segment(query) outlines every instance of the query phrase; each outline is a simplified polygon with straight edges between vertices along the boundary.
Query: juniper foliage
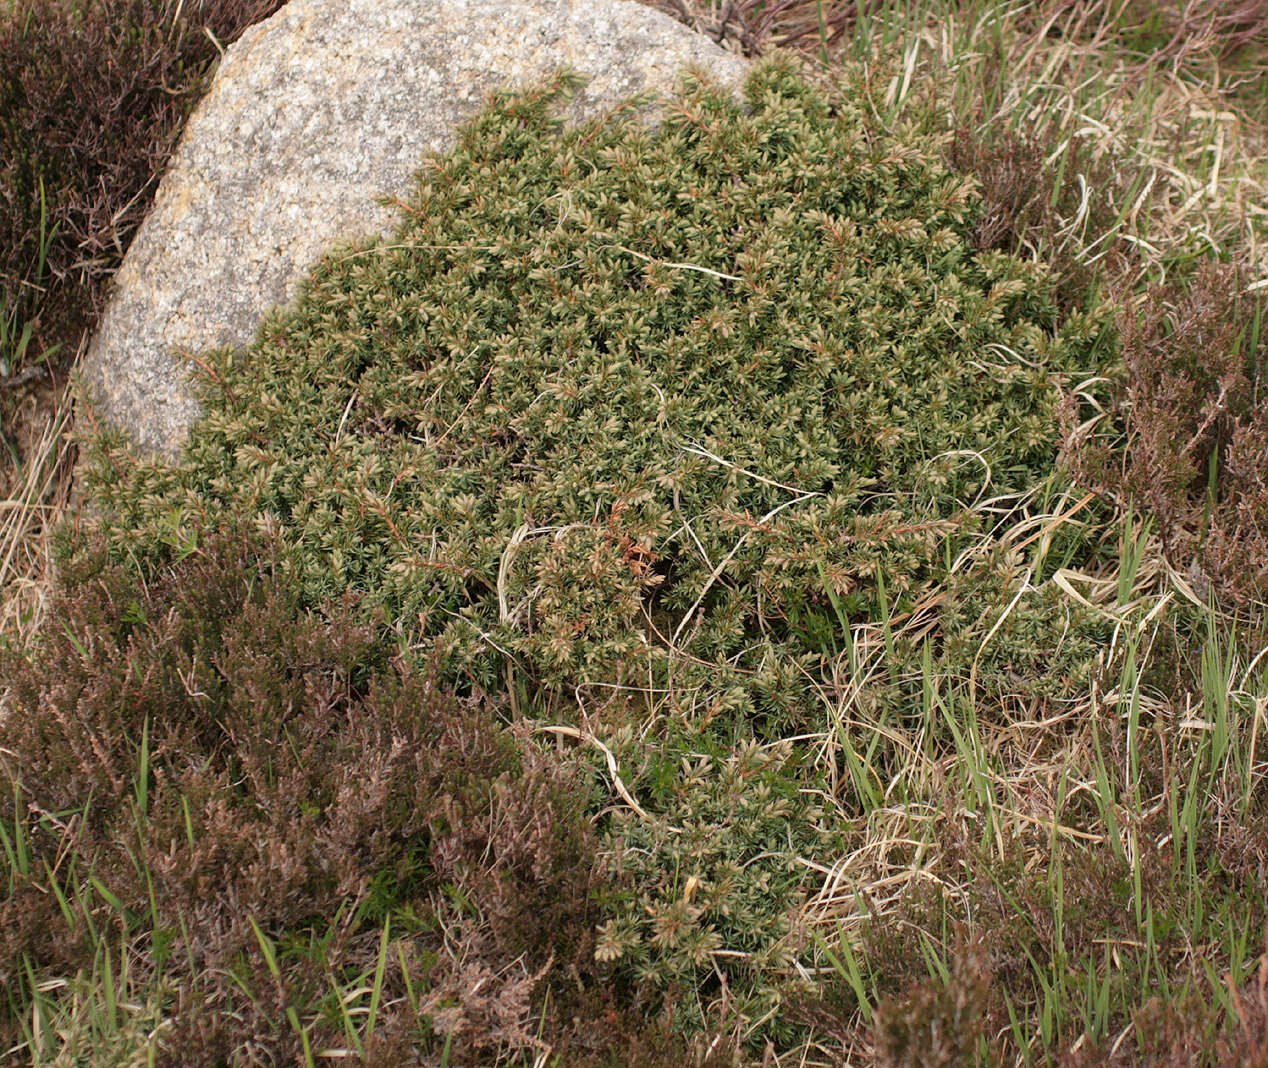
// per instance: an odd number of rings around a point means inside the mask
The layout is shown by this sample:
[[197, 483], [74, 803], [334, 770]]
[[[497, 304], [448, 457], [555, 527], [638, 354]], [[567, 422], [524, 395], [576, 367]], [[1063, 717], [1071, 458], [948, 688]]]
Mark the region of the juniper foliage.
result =
[[489, 687], [501, 682], [508, 655], [536, 682], [559, 689], [674, 673], [688, 694], [707, 686], [733, 723], [787, 726], [800, 716], [802, 667], [822, 652], [803, 635], [807, 618], [866, 618], [879, 608], [878, 573], [893, 604], [908, 606], [947, 577], [947, 557], [981, 531], [974, 500], [1027, 489], [1051, 472], [1058, 442], [1053, 414], [1069, 375], [1094, 369], [1099, 324], [1081, 315], [1059, 325], [1045, 268], [998, 251], [974, 252], [977, 200], [970, 180], [946, 170], [933, 139], [881, 137], [847, 101], [830, 102], [783, 63], [761, 65], [738, 101], [712, 86], [689, 82], [651, 130], [628, 112], [565, 131], [555, 110], [572, 83], [567, 76], [526, 95], [501, 97], [463, 132], [453, 153], [426, 163], [393, 237], [328, 255], [293, 306], [271, 317], [250, 350], [211, 355], [204, 416], [178, 469], [135, 466], [108, 445], [98, 455], [96, 489], [121, 547], [166, 553], [233, 514], [244, 516], [288, 546], [302, 600], [315, 604], [352, 588], [412, 646], [436, 648], [457, 673]]
[[[725, 1003], [757, 1037], [790, 992], [804, 946], [791, 918], [833, 846], [812, 803], [817, 777], [774, 740], [823, 726], [825, 688], [848, 626], [942, 603], [949, 616], [940, 658], [991, 628], [971, 601], [998, 578], [999, 561], [964, 564], [993, 521], [983, 499], [1015, 499], [1056, 478], [1057, 408], [1072, 376], [1089, 377], [1107, 357], [1095, 314], [1060, 315], [1047, 268], [974, 243], [982, 207], [972, 180], [947, 169], [936, 137], [874, 130], [844, 93], [824, 94], [782, 61], [756, 67], [741, 98], [689, 79], [650, 129], [635, 108], [567, 130], [557, 113], [575, 80], [563, 74], [537, 91], [499, 97], [461, 132], [454, 152], [425, 163], [392, 237], [331, 252], [291, 306], [270, 316], [251, 348], [201, 357], [206, 407], [178, 467], [140, 463], [109, 437], [97, 441], [91, 488], [116, 551], [151, 567], [197, 552], [208, 531], [243, 520], [282, 546], [281, 569], [301, 608], [353, 593], [405, 654], [432, 658], [450, 682], [475, 689], [520, 688], [542, 708], [596, 708], [601, 730], [620, 722], [612, 694], [630, 685], [659, 704], [642, 769], [626, 777], [647, 803], [638, 819], [606, 818], [605, 852], [633, 889], [610, 902], [597, 952], [630, 980], [677, 998], [678, 1022], [691, 1028]], [[919, 707], [895, 662], [877, 700]], [[1016, 657], [1046, 642], [1018, 632]]]
[[[826, 854], [837, 838], [825, 825], [824, 813], [798, 792], [791, 745], [763, 747], [751, 742], [731, 752], [684, 757], [665, 785], [660, 821], [639, 820], [629, 809], [615, 815], [608, 834], [613, 876], [619, 885], [634, 887], [611, 907], [615, 914], [601, 926], [595, 952], [598, 960], [617, 962], [619, 973], [660, 990], [678, 990], [673, 1017], [681, 1029], [697, 1030], [723, 1006], [744, 1020], [768, 1022], [764, 1033], [778, 1033], [782, 1006], [797, 991], [796, 984], [774, 982], [773, 977], [787, 975], [810, 939], [795, 920], [804, 890], [804, 869], [797, 856]], [[625, 731], [621, 739], [629, 750], [636, 748], [633, 734]]]

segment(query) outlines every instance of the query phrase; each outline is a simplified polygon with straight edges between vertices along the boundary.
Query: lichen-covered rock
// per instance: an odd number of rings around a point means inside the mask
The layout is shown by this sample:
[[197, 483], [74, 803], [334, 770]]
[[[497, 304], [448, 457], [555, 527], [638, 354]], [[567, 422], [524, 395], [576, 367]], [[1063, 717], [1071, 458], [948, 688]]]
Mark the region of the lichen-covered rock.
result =
[[85, 380], [97, 417], [128, 430], [144, 450], [174, 457], [199, 410], [180, 353], [249, 343], [266, 310], [290, 299], [309, 266], [332, 245], [389, 229], [395, 213], [379, 199], [408, 193], [411, 176], [425, 156], [452, 148], [455, 125], [476, 111], [492, 89], [538, 80], [556, 68], [569, 67], [589, 79], [572, 106], [573, 118], [596, 113], [640, 92], [669, 90], [684, 67], [694, 64], [721, 82], [738, 82], [746, 64], [658, 12], [627, 0], [501, 0], [497, 4], [452, 0], [293, 0], [228, 48], [211, 90], [197, 108], [159, 188], [154, 209], [140, 229], [116, 278], [114, 293], [85, 362]]

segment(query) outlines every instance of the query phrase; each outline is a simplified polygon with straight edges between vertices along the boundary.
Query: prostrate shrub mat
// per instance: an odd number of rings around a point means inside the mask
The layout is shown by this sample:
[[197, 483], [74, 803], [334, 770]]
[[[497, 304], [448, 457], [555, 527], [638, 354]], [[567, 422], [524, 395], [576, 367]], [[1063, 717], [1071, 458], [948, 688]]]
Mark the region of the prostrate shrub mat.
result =
[[[868, 776], [840, 774], [832, 817], [823, 812], [826, 738], [852, 729], [834, 720], [854, 627], [875, 624], [888, 664], [868, 675], [873, 700], [902, 717], [922, 715], [920, 664], [1003, 694], [1019, 669], [1055, 685], [1086, 676], [1096, 650], [1096, 623], [1022, 582], [1016, 554], [991, 549], [995, 526], [1069, 486], [1055, 468], [1063, 391], [1097, 374], [1113, 351], [1098, 313], [1059, 315], [1045, 266], [973, 245], [980, 207], [971, 179], [947, 170], [935, 138], [878, 132], [844, 93], [812, 86], [784, 62], [757, 67], [741, 99], [689, 82], [650, 128], [629, 112], [566, 130], [557, 114], [572, 80], [494, 101], [446, 156], [425, 162], [394, 236], [327, 255], [294, 304], [273, 314], [250, 349], [197, 356], [206, 407], [178, 467], [136, 462], [118, 440], [100, 440], [90, 489], [115, 555], [151, 574], [199, 552], [210, 532], [244, 523], [281, 547], [276, 571], [301, 612], [353, 595], [358, 615], [407, 661], [427, 661], [457, 691], [495, 693], [591, 751], [612, 803], [595, 813], [614, 885], [594, 954], [619, 977], [669, 999], [675, 1026], [690, 1030], [720, 1012], [733, 1014], [742, 1042], [791, 1041], [800, 1031], [780, 1007], [805, 988], [813, 942], [799, 914], [838, 854], [841, 819], [876, 803]], [[984, 609], [1013, 602], [1006, 621]]]
[[1058, 325], [1044, 267], [996, 252], [975, 254], [968, 238], [977, 206], [969, 180], [946, 170], [932, 141], [881, 139], [846, 102], [831, 102], [780, 64], [753, 74], [743, 104], [700, 84], [685, 89], [653, 131], [626, 117], [564, 131], [553, 111], [568, 83], [498, 102], [464, 130], [456, 151], [426, 164], [393, 238], [327, 256], [294, 306], [274, 315], [249, 351], [203, 356], [207, 409], [179, 469], [141, 468], [120, 479], [117, 454], [103, 459], [96, 492], [120, 540], [139, 552], [212, 529], [230, 512], [277, 534], [291, 551], [295, 582], [310, 605], [355, 589], [415, 648], [432, 648], [484, 686], [500, 685], [508, 661], [554, 687], [607, 684], [701, 664], [731, 681], [720, 690], [735, 715], [789, 717], [787, 665], [819, 650], [806, 624], [838, 608], [857, 620], [878, 609], [878, 574], [892, 604], [911, 608], [940, 586], [956, 553], [984, 529], [974, 503], [1029, 492], [1052, 471], [1058, 436], [1054, 410], [1070, 377], [1096, 371], [1096, 325], [1082, 316]]

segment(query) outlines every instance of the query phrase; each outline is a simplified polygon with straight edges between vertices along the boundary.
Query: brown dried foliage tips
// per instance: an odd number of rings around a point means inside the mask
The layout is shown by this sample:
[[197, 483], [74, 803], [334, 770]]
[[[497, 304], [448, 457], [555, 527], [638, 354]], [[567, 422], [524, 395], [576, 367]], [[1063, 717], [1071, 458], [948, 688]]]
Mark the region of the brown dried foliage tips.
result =
[[729, 46], [747, 56], [760, 56], [776, 48], [797, 50], [817, 55], [840, 42], [865, 12], [879, 5], [870, 1], [838, 0], [652, 0], [654, 5], [722, 46]]
[[903, 995], [878, 1003], [873, 1036], [875, 1063], [882, 1068], [953, 1068], [978, 1062], [979, 1039], [984, 1039], [983, 1021], [991, 985], [991, 973], [988, 955], [979, 943], [968, 941], [953, 958], [950, 973], [945, 980], [929, 978], [914, 985]]
[[973, 175], [978, 181], [983, 205], [972, 238], [977, 252], [995, 249], [1026, 257], [1042, 257], [1057, 277], [1056, 298], [1064, 311], [1080, 310], [1091, 304], [1101, 270], [1119, 274], [1132, 258], [1132, 250], [1116, 237], [1105, 244], [1101, 269], [1090, 265], [1078, 255], [1077, 247], [1059, 237], [1079, 211], [1087, 212], [1082, 231], [1098, 235], [1111, 230], [1116, 213], [1108, 192], [1114, 186], [1108, 160], [1097, 158], [1090, 143], [1075, 138], [1066, 150], [1068, 157], [1061, 175], [1083, 174], [1085, 187], [1070, 178], [1058, 186], [1058, 170], [1048, 162], [1057, 147], [1055, 133], [1040, 130], [1018, 133], [1005, 128], [958, 126], [947, 149], [947, 162], [953, 169]]
[[1188, 575], [1200, 596], [1210, 588], [1239, 606], [1268, 600], [1268, 474], [1268, 338], [1262, 329], [1263, 305], [1247, 294], [1244, 274], [1235, 266], [1205, 265], [1186, 286], [1153, 286], [1138, 312], [1123, 292], [1119, 324], [1126, 374], [1110, 401], [1118, 437], [1101, 426], [1090, 437], [1076, 426], [1080, 414], [1072, 400], [1068, 407], [1068, 449], [1076, 477], [1117, 504], [1148, 508], [1155, 520], [1172, 564]]
[[[157, 177], [176, 142], [189, 111], [203, 91], [205, 75], [223, 47], [256, 22], [277, 10], [285, 0], [20, 0], [0, 11], [0, 296], [19, 305], [26, 320], [36, 320], [36, 351], [64, 340], [90, 316], [103, 279], [115, 269], [152, 199]], [[41, 244], [41, 187], [48, 214], [43, 233], [49, 235], [46, 295], [26, 285]]]
[[[162, 1040], [168, 1064], [233, 1064], [249, 1051], [274, 1063], [297, 1063], [303, 1052], [287, 1011], [330, 1010], [311, 1026], [310, 1041], [337, 1047], [347, 1043], [331, 990], [373, 970], [388, 923], [382, 1011], [365, 1055], [373, 1063], [395, 1063], [437, 1051], [449, 1035], [451, 1064], [488, 1063], [501, 1051], [553, 1043], [593, 1057], [631, 1041], [620, 1027], [579, 1028], [591, 1002], [619, 1025], [631, 1004], [596, 971], [592, 941], [602, 872], [587, 808], [592, 792], [589, 768], [573, 755], [538, 749], [522, 725], [504, 725], [488, 701], [444, 694], [427, 675], [390, 659], [369, 628], [351, 622], [351, 604], [334, 604], [321, 616], [297, 612], [280, 564], [241, 537], [225, 534], [147, 583], [93, 551], [67, 563], [41, 647], [30, 655], [0, 652], [7, 710], [2, 729], [4, 827], [20, 829], [30, 843], [30, 863], [17, 865], [0, 908], [0, 1040], [7, 1049], [22, 1041], [24, 976], [71, 977], [94, 967], [93, 929], [139, 953], [134, 977], [170, 991], [170, 1027]], [[284, 962], [276, 975], [261, 947], [263, 935]]]

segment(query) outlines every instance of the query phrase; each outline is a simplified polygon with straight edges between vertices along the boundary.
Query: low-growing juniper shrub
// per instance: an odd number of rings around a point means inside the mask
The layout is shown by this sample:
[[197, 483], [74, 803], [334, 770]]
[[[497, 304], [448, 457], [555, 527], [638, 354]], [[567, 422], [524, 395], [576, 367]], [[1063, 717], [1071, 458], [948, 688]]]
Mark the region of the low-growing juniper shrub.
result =
[[[313, 1039], [344, 1042], [331, 984], [366, 972], [388, 930], [385, 1009], [364, 1059], [391, 1064], [448, 1046], [453, 1063], [482, 1063], [517, 1048], [552, 1048], [570, 1063], [690, 1063], [681, 1033], [728, 1015], [782, 1041], [782, 1010], [808, 994], [792, 979], [807, 939], [796, 923], [814, 856], [833, 850], [794, 748], [754, 743], [821, 723], [807, 678], [829, 693], [850, 624], [928, 618], [860, 702], [909, 716], [921, 656], [955, 682], [971, 650], [980, 706], [1006, 716], [1018, 677], [1051, 683], [1015, 697], [1028, 711], [1096, 671], [1097, 628], [1037, 588], [1000, 621], [992, 612], [1024, 581], [1018, 559], [964, 551], [988, 531], [978, 500], [1010, 503], [1054, 477], [1056, 404], [1068, 384], [1103, 372], [1112, 346], [1090, 279], [1017, 257], [1057, 217], [1039, 143], [954, 141], [949, 170], [935, 138], [889, 138], [776, 64], [757, 71], [741, 104], [705, 86], [687, 86], [654, 131], [622, 119], [563, 131], [554, 113], [567, 84], [494, 103], [447, 157], [427, 162], [393, 238], [328, 256], [293, 307], [273, 316], [250, 351], [216, 353], [207, 372], [206, 414], [179, 469], [134, 464], [109, 438], [99, 442], [96, 491], [113, 556], [70, 554], [62, 609], [44, 639], [53, 673], [11, 658], [7, 826], [24, 828], [38, 861], [10, 879], [0, 977], [14, 993], [28, 964], [42, 975], [71, 975], [92, 965], [90, 924], [112, 915], [86, 873], [125, 906], [111, 937], [151, 942], [146, 964], [175, 981], [169, 1052], [183, 1063], [223, 1063], [248, 1047], [282, 1060], [303, 1056], [287, 1010], [324, 1004]], [[608, 740], [645, 807], [606, 810], [595, 829], [590, 765], [563, 752], [545, 755], [522, 720], [507, 728], [479, 693], [514, 675], [552, 708], [651, 676], [682, 729], [651, 740], [619, 729]], [[1019, 948], [998, 941], [966, 954], [954, 989], [894, 971], [874, 1038], [889, 1063], [965, 1052], [1002, 1032], [1007, 1016], [981, 985], [988, 970], [1025, 990]], [[1192, 430], [1225, 490], [1197, 527], [1216, 560], [1249, 550], [1263, 441], [1241, 396], [1258, 397], [1258, 373], [1227, 383], [1222, 371], [1192, 389], [1209, 398]], [[959, 845], [987, 930], [1012, 933], [1017, 901], [1030, 911], [1035, 959], [1057, 959], [1042, 884]], [[1088, 938], [1126, 936], [1123, 872], [1075, 882]], [[1119, 418], [1165, 411], [1176, 384], [1147, 372], [1135, 366]], [[1197, 481], [1179, 479], [1161, 500], [1191, 529]], [[240, 522], [281, 546], [277, 556], [208, 532]], [[1247, 985], [1239, 1049], [1255, 1049], [1263, 1000]], [[259, 950], [265, 936], [286, 955], [280, 978]], [[870, 959], [920, 961], [918, 944]], [[1221, 500], [1239, 500], [1233, 520], [1213, 518]], [[1140, 338], [1171, 336], [1146, 317]], [[1174, 889], [1151, 869], [1159, 901]], [[76, 887], [63, 908], [49, 889]]]
[[[627, 906], [600, 927], [596, 951], [598, 959], [616, 962], [620, 973], [658, 989], [679, 991], [673, 1007], [677, 1025], [690, 1033], [715, 1018], [722, 1005], [746, 1024], [774, 1018], [763, 1033], [779, 1038], [783, 1003], [798, 994], [797, 984], [773, 982], [772, 977], [787, 975], [809, 938], [796, 922], [805, 887], [804, 868], [798, 857], [824, 855], [839, 838], [826, 824], [824, 812], [801, 793], [788, 767], [792, 746], [762, 747], [750, 742], [727, 753], [683, 755], [667, 775], [636, 771], [631, 780], [648, 784], [649, 800], [660, 818], [652, 822], [626, 809], [614, 815], [606, 841], [612, 869], [629, 888]], [[618, 749], [646, 764], [653, 762], [628, 730], [617, 739]], [[794, 1032], [782, 1026], [785, 1039]]]
[[946, 560], [983, 531], [974, 500], [1025, 493], [1052, 473], [1058, 442], [1054, 412], [1070, 375], [1094, 372], [1099, 326], [1083, 315], [1059, 325], [1045, 268], [971, 243], [980, 208], [971, 183], [940, 164], [935, 145], [882, 140], [847, 103], [834, 107], [784, 65], [763, 65], [747, 83], [745, 104], [702, 84], [685, 89], [654, 131], [620, 118], [563, 131], [553, 111], [562, 86], [501, 100], [462, 131], [456, 151], [425, 164], [399, 230], [390, 239], [328, 255], [293, 306], [271, 318], [249, 351], [214, 353], [205, 409], [179, 468], [137, 465], [107, 447], [99, 457], [96, 492], [118, 541], [141, 553], [236, 514], [278, 536], [293, 558], [300, 597], [312, 605], [353, 588], [411, 641], [487, 688], [501, 683], [507, 657], [559, 692], [673, 671], [685, 692], [701, 685], [723, 694], [724, 721], [777, 731], [804, 718], [807, 689], [795, 681], [820, 653], [798, 641], [794, 617], [843, 605], [854, 622], [876, 614], [879, 573], [893, 605], [910, 607], [948, 578]]
[[[896, 139], [875, 130], [841, 93], [829, 99], [781, 62], [758, 67], [740, 99], [690, 80], [651, 129], [626, 113], [566, 130], [556, 112], [572, 80], [504, 97], [460, 131], [454, 152], [425, 163], [392, 237], [328, 254], [291, 306], [272, 315], [249, 350], [208, 354], [204, 407], [179, 466], [137, 462], [113, 439], [98, 439], [91, 490], [116, 553], [151, 567], [191, 549], [209, 529], [240, 521], [278, 540], [298, 605], [312, 609], [354, 590], [362, 619], [378, 618], [390, 642], [466, 692], [521, 686], [562, 716], [607, 707], [623, 688], [652, 686], [677, 733], [646, 739], [674, 790], [649, 789], [645, 819], [607, 819], [605, 851], [633, 884], [603, 935], [617, 973], [675, 998], [680, 1023], [695, 1024], [726, 1002], [764, 1038], [779, 1026], [769, 1010], [795, 991], [805, 945], [790, 917], [819, 881], [813, 856], [832, 852], [807, 801], [823, 784], [796, 758], [752, 772], [770, 794], [730, 810], [745, 746], [823, 727], [823, 705], [852, 626], [927, 612], [938, 657], [991, 630], [973, 591], [999, 568], [974, 551], [1002, 513], [1057, 477], [1058, 405], [1070, 383], [1096, 373], [1107, 356], [1098, 314], [1060, 314], [1047, 268], [973, 243], [983, 208], [972, 180], [946, 168], [936, 136]], [[696, 805], [717, 810], [696, 867], [683, 871], [683, 835]], [[895, 669], [882, 691], [901, 717], [918, 707], [919, 681]], [[964, 605], [940, 635], [938, 606]], [[676, 897], [693, 877], [704, 906]], [[923, 648], [903, 639], [901, 654], [917, 666]]]
[[[590, 819], [595, 787], [589, 765], [568, 752], [544, 752], [523, 722], [506, 725], [488, 700], [447, 695], [430, 672], [391, 659], [378, 630], [340, 600], [319, 611], [300, 608], [283, 563], [255, 537], [225, 532], [138, 584], [136, 568], [86, 546], [66, 562], [60, 591], [38, 650], [4, 652], [3, 815], [7, 843], [25, 842], [26, 862], [11, 864], [0, 910], [0, 980], [7, 994], [2, 1031], [6, 1049], [21, 1043], [28, 976], [68, 978], [91, 968], [102, 943], [134, 945], [138, 974], [155, 976], [172, 995], [163, 1043], [167, 1064], [224, 1064], [256, 1050], [280, 1064], [303, 1057], [286, 1013], [328, 1003], [333, 986], [373, 967], [386, 936], [384, 1006], [374, 1048], [437, 1052], [447, 1040], [455, 1063], [482, 1063], [502, 1049], [571, 1042], [579, 1003], [605, 1002], [616, 1019], [635, 1019], [632, 987], [612, 983], [593, 949], [603, 887], [615, 889]], [[347, 1042], [337, 1007], [313, 1021], [309, 1039], [335, 1047]], [[276, 976], [261, 949], [262, 937], [274, 945], [285, 966]]]

